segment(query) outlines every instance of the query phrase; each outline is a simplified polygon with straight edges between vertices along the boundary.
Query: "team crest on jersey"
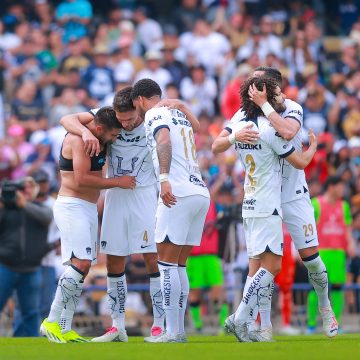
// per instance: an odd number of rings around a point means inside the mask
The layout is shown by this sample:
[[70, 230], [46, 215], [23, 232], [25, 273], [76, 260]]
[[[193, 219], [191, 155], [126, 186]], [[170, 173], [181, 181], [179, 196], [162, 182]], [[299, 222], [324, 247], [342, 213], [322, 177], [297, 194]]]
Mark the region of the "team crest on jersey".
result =
[[87, 254], [91, 254], [91, 249], [92, 248], [88, 247], [86, 249]]
[[105, 241], [101, 241], [101, 248], [104, 249], [105, 249], [105, 248], [107, 244], [107, 242]]

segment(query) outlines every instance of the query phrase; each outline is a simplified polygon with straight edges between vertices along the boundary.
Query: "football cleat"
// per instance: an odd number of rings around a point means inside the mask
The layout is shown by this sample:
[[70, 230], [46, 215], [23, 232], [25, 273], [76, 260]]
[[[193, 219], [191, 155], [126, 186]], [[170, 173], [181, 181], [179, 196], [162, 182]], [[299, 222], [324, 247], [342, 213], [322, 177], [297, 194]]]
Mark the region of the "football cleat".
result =
[[251, 331], [248, 332], [249, 339], [254, 342], [272, 342], [274, 341], [272, 337], [272, 328], [266, 328], [268, 329], [263, 329]]
[[162, 335], [163, 335], [164, 331], [161, 327], [157, 326], [155, 326], [151, 328], [151, 335], [149, 337], [145, 337], [144, 340], [146, 342], [154, 342], [150, 340], [157, 338]]
[[127, 334], [125, 330], [119, 330], [115, 327], [112, 327], [108, 329], [104, 335], [92, 339], [91, 342], [128, 342], [128, 338]]
[[42, 323], [40, 327], [40, 331], [41, 335], [46, 336], [47, 338], [50, 342], [61, 343], [66, 343], [66, 341], [63, 336], [61, 332], [61, 328], [59, 323], [55, 322], [48, 322], [46, 317]]
[[326, 336], [330, 338], [335, 337], [338, 333], [338, 324], [332, 309], [331, 310], [331, 306], [326, 308], [319, 308], [320, 314], [323, 320], [323, 330]]
[[179, 333], [177, 336], [177, 338], [178, 342], [182, 343], [186, 343], [188, 342], [185, 331], [184, 333]]
[[252, 342], [249, 337], [248, 332], [247, 325], [246, 323], [238, 324], [235, 323], [235, 314], [233, 314], [226, 318], [224, 325], [224, 328], [226, 332], [231, 333], [236, 336], [239, 342]]
[[162, 336], [154, 337], [148, 337], [152, 340], [146, 342], [157, 343], [173, 343], [180, 342], [177, 335], [172, 335], [166, 333], [166, 332], [161, 335]]
[[81, 336], [73, 330], [71, 330], [63, 334], [63, 338], [67, 341], [66, 342], [77, 342], [79, 343], [88, 342], [90, 341]]

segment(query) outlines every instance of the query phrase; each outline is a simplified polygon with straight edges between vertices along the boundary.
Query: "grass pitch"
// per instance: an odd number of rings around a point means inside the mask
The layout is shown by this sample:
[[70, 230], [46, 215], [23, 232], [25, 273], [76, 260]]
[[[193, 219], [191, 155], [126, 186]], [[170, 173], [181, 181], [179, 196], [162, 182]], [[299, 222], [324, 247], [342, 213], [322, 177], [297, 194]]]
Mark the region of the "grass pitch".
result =
[[108, 343], [58, 344], [50, 343], [44, 338], [0, 338], [0, 360], [68, 360], [105, 360], [109, 359], [124, 360], [187, 360], [203, 359], [238, 360], [298, 360], [333, 360], [360, 359], [360, 334], [340, 335], [334, 339], [330, 340], [321, 335], [289, 337], [285, 336], [275, 337], [276, 342], [270, 343], [238, 343], [233, 336], [197, 336], [189, 337], [189, 342], [185, 344], [145, 344], [142, 337], [129, 337], [129, 343]]

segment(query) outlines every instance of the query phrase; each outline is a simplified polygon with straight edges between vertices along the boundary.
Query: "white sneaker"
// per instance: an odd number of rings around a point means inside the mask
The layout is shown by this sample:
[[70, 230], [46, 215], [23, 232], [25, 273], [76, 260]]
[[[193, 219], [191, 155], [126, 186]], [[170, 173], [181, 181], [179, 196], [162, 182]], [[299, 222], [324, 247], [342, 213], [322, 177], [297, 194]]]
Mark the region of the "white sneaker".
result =
[[247, 325], [248, 324], [244, 323], [239, 325], [235, 323], [235, 314], [233, 314], [226, 318], [224, 325], [224, 329], [229, 333], [233, 333], [231, 334], [235, 335], [239, 342], [253, 342], [249, 339]]
[[279, 330], [279, 334], [283, 335], [294, 336], [300, 335], [301, 331], [298, 329], [290, 325], [288, 325], [283, 327]]
[[155, 338], [152, 338], [150, 342], [149, 340], [148, 342], [155, 343], [173, 343], [180, 342], [178, 339], [177, 335], [172, 335], [166, 333], [166, 332], [162, 334], [162, 335]]
[[149, 337], [145, 337], [144, 340], [146, 342], [154, 342], [153, 340], [163, 335], [164, 333], [164, 329], [160, 328], [162, 327], [154, 326], [151, 330], [151, 335]]
[[179, 333], [177, 336], [177, 338], [178, 342], [182, 343], [186, 343], [188, 342], [185, 331], [184, 333]]
[[262, 329], [251, 331], [248, 332], [249, 339], [254, 342], [274, 342], [273, 338], [272, 337], [272, 328], [268, 328], [266, 329]]
[[326, 336], [330, 338], [335, 337], [338, 333], [338, 324], [333, 311], [331, 307], [326, 307], [328, 308], [319, 308], [319, 311], [321, 316], [323, 320], [323, 330]]
[[115, 327], [110, 327], [104, 335], [92, 339], [91, 342], [128, 342], [128, 338], [127, 334], [125, 330], [119, 330]]

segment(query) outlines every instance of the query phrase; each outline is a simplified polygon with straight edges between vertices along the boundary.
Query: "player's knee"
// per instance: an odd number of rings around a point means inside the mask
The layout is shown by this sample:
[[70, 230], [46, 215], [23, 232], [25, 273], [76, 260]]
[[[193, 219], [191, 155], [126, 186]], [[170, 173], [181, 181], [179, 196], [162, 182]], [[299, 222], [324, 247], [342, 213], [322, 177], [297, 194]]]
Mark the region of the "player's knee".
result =
[[89, 272], [91, 265], [91, 261], [89, 260], [78, 260], [76, 266], [84, 275], [85, 278]]

